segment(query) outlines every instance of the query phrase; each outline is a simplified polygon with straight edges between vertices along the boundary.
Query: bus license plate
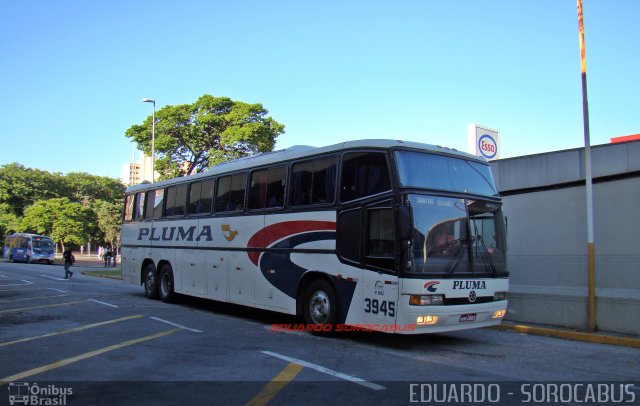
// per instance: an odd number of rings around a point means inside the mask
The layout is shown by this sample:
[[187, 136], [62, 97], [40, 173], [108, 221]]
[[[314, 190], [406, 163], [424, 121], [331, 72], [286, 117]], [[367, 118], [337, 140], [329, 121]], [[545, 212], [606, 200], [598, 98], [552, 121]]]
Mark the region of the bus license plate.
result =
[[471, 313], [473, 314], [464, 314], [460, 316], [459, 321], [460, 322], [468, 322], [475, 321], [476, 319], [476, 313]]

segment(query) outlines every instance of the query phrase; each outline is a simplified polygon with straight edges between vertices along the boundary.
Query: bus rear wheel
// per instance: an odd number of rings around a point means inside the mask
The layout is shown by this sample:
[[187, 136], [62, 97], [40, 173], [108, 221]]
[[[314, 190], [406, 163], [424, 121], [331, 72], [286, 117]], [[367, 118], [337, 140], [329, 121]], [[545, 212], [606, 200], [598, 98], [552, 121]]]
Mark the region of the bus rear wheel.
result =
[[304, 305], [303, 310], [305, 321], [308, 325], [331, 325], [332, 330], [337, 322], [338, 308], [338, 300], [333, 286], [327, 280], [319, 279], [312, 282], [306, 290], [303, 303]]
[[159, 291], [158, 287], [156, 271], [154, 264], [149, 264], [144, 268], [143, 281], [145, 290], [145, 294], [147, 298], [152, 299], [158, 299], [159, 295]]
[[170, 303], [175, 299], [174, 284], [172, 269], [170, 265], [166, 264], [161, 267], [159, 281], [159, 295], [161, 300], [166, 303]]

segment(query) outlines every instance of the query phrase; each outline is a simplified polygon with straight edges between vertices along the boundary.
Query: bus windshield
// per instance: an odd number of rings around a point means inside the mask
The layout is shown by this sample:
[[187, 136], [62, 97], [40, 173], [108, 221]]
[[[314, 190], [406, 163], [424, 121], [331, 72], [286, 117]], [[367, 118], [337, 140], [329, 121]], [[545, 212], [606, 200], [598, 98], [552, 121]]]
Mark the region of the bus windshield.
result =
[[507, 274], [504, 224], [500, 205], [496, 203], [466, 199], [412, 194], [409, 199], [413, 215], [413, 232], [409, 254], [409, 272], [439, 276], [453, 276], [466, 275], [494, 277]]
[[483, 196], [498, 197], [497, 189], [494, 183], [489, 165], [463, 159], [413, 151], [396, 151], [395, 155], [398, 168], [399, 180], [402, 187], [410, 187], [449, 191]]
[[53, 241], [47, 238], [38, 237], [34, 237], [32, 243], [34, 252], [36, 252], [49, 253], [54, 251], [54, 246]]

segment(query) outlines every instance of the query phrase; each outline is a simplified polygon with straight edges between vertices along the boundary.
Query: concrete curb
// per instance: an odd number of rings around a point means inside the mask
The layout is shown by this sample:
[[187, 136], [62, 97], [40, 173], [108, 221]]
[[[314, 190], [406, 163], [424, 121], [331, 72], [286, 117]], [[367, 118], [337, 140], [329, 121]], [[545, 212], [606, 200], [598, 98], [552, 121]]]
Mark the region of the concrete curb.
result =
[[87, 276], [94, 277], [105, 278], [117, 280], [123, 280], [123, 278], [121, 277], [117, 277], [109, 275], [101, 275], [93, 273], [87, 273], [90, 272], [98, 272], [100, 271], [92, 270], [81, 270], [80, 273]]
[[588, 342], [602, 344], [606, 344], [640, 348], [640, 338], [636, 338], [612, 335], [608, 335], [603, 333], [589, 332], [583, 332], [558, 328], [554, 328], [508, 323], [503, 322], [503, 324], [491, 327], [492, 329], [515, 332], [525, 334], [541, 335], [572, 340]]

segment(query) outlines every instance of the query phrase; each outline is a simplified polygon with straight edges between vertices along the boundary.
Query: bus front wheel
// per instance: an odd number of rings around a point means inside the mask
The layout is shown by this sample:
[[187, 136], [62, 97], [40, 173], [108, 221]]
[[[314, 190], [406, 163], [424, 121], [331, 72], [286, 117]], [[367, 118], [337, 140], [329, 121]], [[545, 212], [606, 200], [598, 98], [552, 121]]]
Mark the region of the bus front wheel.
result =
[[174, 285], [173, 275], [171, 265], [166, 264], [161, 267], [159, 281], [159, 292], [160, 298], [163, 302], [168, 303], [172, 302], [175, 298]]
[[308, 287], [305, 294], [304, 303], [304, 316], [306, 324], [317, 325], [330, 325], [334, 327], [337, 320], [338, 310], [338, 303], [335, 291], [332, 285], [327, 280], [319, 279], [312, 282]]
[[145, 290], [145, 294], [147, 298], [152, 299], [158, 299], [159, 295], [159, 292], [155, 267], [153, 264], [149, 264], [145, 267], [143, 281]]

